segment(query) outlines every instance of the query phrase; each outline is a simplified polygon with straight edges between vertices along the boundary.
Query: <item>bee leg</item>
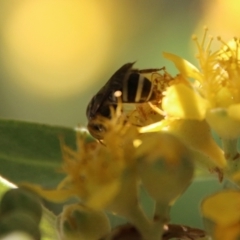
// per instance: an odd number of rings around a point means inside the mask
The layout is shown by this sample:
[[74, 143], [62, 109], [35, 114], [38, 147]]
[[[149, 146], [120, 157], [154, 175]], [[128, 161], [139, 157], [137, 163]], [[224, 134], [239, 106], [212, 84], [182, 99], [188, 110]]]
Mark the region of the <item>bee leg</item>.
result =
[[162, 110], [156, 106], [154, 105], [150, 102], [148, 102], [149, 105], [154, 111], [163, 116], [166, 116], [166, 113]]
[[146, 69], [138, 70], [139, 73], [149, 73], [156, 72], [160, 71], [165, 70], [165, 67], [161, 67], [163, 68], [156, 68]]

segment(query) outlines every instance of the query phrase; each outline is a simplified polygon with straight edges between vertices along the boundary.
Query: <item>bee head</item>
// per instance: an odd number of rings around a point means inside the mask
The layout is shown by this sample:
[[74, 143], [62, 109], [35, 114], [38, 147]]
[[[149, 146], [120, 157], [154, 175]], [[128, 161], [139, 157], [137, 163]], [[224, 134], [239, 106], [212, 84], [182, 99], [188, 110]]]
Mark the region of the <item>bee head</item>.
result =
[[94, 110], [98, 108], [97, 97], [98, 96], [94, 96], [89, 103], [86, 110], [86, 115], [88, 120], [90, 121], [94, 116], [96, 111], [97, 110]]
[[106, 126], [105, 126], [104, 122], [96, 120], [91, 120], [90, 122], [89, 120], [87, 127], [89, 131], [90, 134], [95, 138], [99, 140], [103, 139], [104, 136], [107, 130]]

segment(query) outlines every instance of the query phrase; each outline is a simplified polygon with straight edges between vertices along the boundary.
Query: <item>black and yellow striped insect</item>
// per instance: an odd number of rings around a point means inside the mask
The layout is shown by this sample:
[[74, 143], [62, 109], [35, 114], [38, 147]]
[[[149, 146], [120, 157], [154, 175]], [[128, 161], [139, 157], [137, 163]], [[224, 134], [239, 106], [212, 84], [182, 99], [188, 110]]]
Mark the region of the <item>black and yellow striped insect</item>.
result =
[[117, 98], [120, 97], [122, 103], [134, 103], [134, 104], [147, 102], [156, 100], [157, 96], [157, 93], [154, 88], [152, 81], [147, 78], [144, 74], [153, 73], [162, 70], [157, 68], [151, 69], [145, 69], [139, 70], [133, 68], [134, 62], [125, 64], [115, 72], [107, 82], [97, 93], [91, 100], [87, 107], [86, 113], [88, 120], [88, 127], [89, 131], [94, 137], [99, 138], [99, 134], [104, 130], [104, 126], [95, 122], [94, 119], [99, 115], [107, 118], [111, 118], [111, 114], [110, 107], [111, 106], [115, 109], [118, 103]]

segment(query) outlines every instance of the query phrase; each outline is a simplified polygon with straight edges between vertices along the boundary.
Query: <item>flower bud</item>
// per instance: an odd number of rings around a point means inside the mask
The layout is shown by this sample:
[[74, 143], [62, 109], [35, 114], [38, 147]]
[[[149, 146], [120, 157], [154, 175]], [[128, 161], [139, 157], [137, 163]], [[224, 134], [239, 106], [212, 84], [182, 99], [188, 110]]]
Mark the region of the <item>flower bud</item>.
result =
[[30, 235], [25, 233], [19, 232], [15, 232], [10, 234], [9, 234], [2, 238], [0, 239], [3, 240], [34, 240]]
[[175, 137], [169, 134], [165, 133], [148, 133], [150, 134], [145, 134], [141, 137], [142, 143], [137, 150], [137, 157], [139, 161], [139, 174], [141, 179], [144, 186], [147, 190], [152, 198], [159, 202], [163, 203], [168, 204], [177, 198], [187, 187], [191, 182], [193, 176], [194, 168], [190, 153], [186, 147]]
[[40, 240], [41, 236], [39, 228], [34, 218], [33, 218], [28, 214], [22, 211], [16, 210], [4, 215], [5, 216], [0, 218], [0, 238], [6, 236], [11, 233], [16, 232], [21, 232], [29, 234], [34, 240]]
[[1, 217], [6, 215], [14, 211], [19, 210], [28, 214], [35, 220], [36, 224], [39, 224], [42, 214], [42, 208], [40, 204], [40, 202], [36, 195], [24, 189], [20, 188], [15, 188], [17, 189], [12, 189], [6, 192], [3, 196], [0, 205], [0, 215]]
[[106, 235], [110, 232], [110, 224], [108, 219], [106, 215], [103, 211], [93, 210], [87, 207], [80, 204], [74, 204], [64, 207], [63, 212], [59, 216], [57, 222], [57, 226], [59, 234], [61, 240], [97, 240]]

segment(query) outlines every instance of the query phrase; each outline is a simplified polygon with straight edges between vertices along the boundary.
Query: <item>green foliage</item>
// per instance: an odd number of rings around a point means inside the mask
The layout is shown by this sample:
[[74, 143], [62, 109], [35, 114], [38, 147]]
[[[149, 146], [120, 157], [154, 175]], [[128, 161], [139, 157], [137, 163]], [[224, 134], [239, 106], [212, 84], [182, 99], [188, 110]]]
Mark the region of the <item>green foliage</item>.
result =
[[60, 167], [62, 159], [59, 138], [63, 137], [65, 142], [70, 146], [75, 147], [75, 131], [69, 128], [52, 126], [41, 124], [32, 123], [10, 120], [0, 120], [0, 174], [5, 178], [15, 183], [18, 183], [22, 181], [28, 181], [34, 183], [43, 184], [49, 186], [55, 186], [63, 177], [61, 173], [55, 170]]
[[[56, 216], [55, 216], [45, 208], [40, 206], [40, 201], [31, 193], [19, 188], [19, 189], [14, 188], [6, 191], [9, 187], [13, 187], [13, 185], [9, 184], [1, 179], [0, 184], [0, 195], [2, 195], [0, 206], [0, 237], [3, 237], [16, 231], [20, 231], [24, 233], [28, 234], [37, 240], [41, 238], [43, 240], [50, 240], [57, 239], [57, 235], [55, 229]], [[40, 226], [38, 225], [40, 220]]]
[[[0, 171], [0, 175], [16, 184], [25, 181], [42, 185], [46, 187], [55, 187], [65, 176], [59, 171], [56, 170], [60, 168], [62, 161], [62, 156], [60, 144], [60, 137], [62, 137], [67, 145], [74, 149], [76, 148], [76, 133], [74, 129], [52, 126], [41, 124], [31, 123], [9, 120], [0, 120], [0, 162], [1, 166]], [[42, 240], [52, 240], [57, 239], [56, 226], [56, 217], [52, 212], [47, 209], [43, 208], [43, 216], [41, 220], [40, 225]], [[8, 189], [14, 187], [0, 178], [0, 195], [2, 196]], [[143, 205], [144, 209], [148, 204], [147, 213], [152, 207], [152, 201], [150, 205], [148, 200], [146, 204]], [[117, 225], [116, 218], [110, 217], [111, 221], [111, 225]], [[176, 216], [173, 216], [172, 220], [176, 222]], [[87, 141], [93, 140], [88, 136]], [[195, 213], [191, 213], [192, 215], [196, 215], [196, 208]], [[145, 195], [143, 202], [147, 199]], [[173, 206], [173, 212], [177, 212], [176, 211]], [[182, 210], [178, 215], [183, 214]], [[184, 200], [186, 203], [189, 199]], [[177, 222], [182, 223], [182, 220]]]
[[[55, 186], [64, 176], [57, 170], [61, 165], [62, 158], [59, 138], [62, 137], [67, 144], [75, 148], [75, 133], [74, 129], [62, 127], [58, 127], [41, 124], [9, 120], [0, 120], [0, 175], [3, 177], [16, 184], [25, 181], [32, 182], [46, 186]], [[48, 210], [44, 208], [43, 217], [41, 221], [42, 239], [46, 240], [51, 239], [56, 239], [55, 224], [55, 216]], [[8, 189], [14, 186], [3, 179], [0, 179], [0, 195], [2, 196]]]

